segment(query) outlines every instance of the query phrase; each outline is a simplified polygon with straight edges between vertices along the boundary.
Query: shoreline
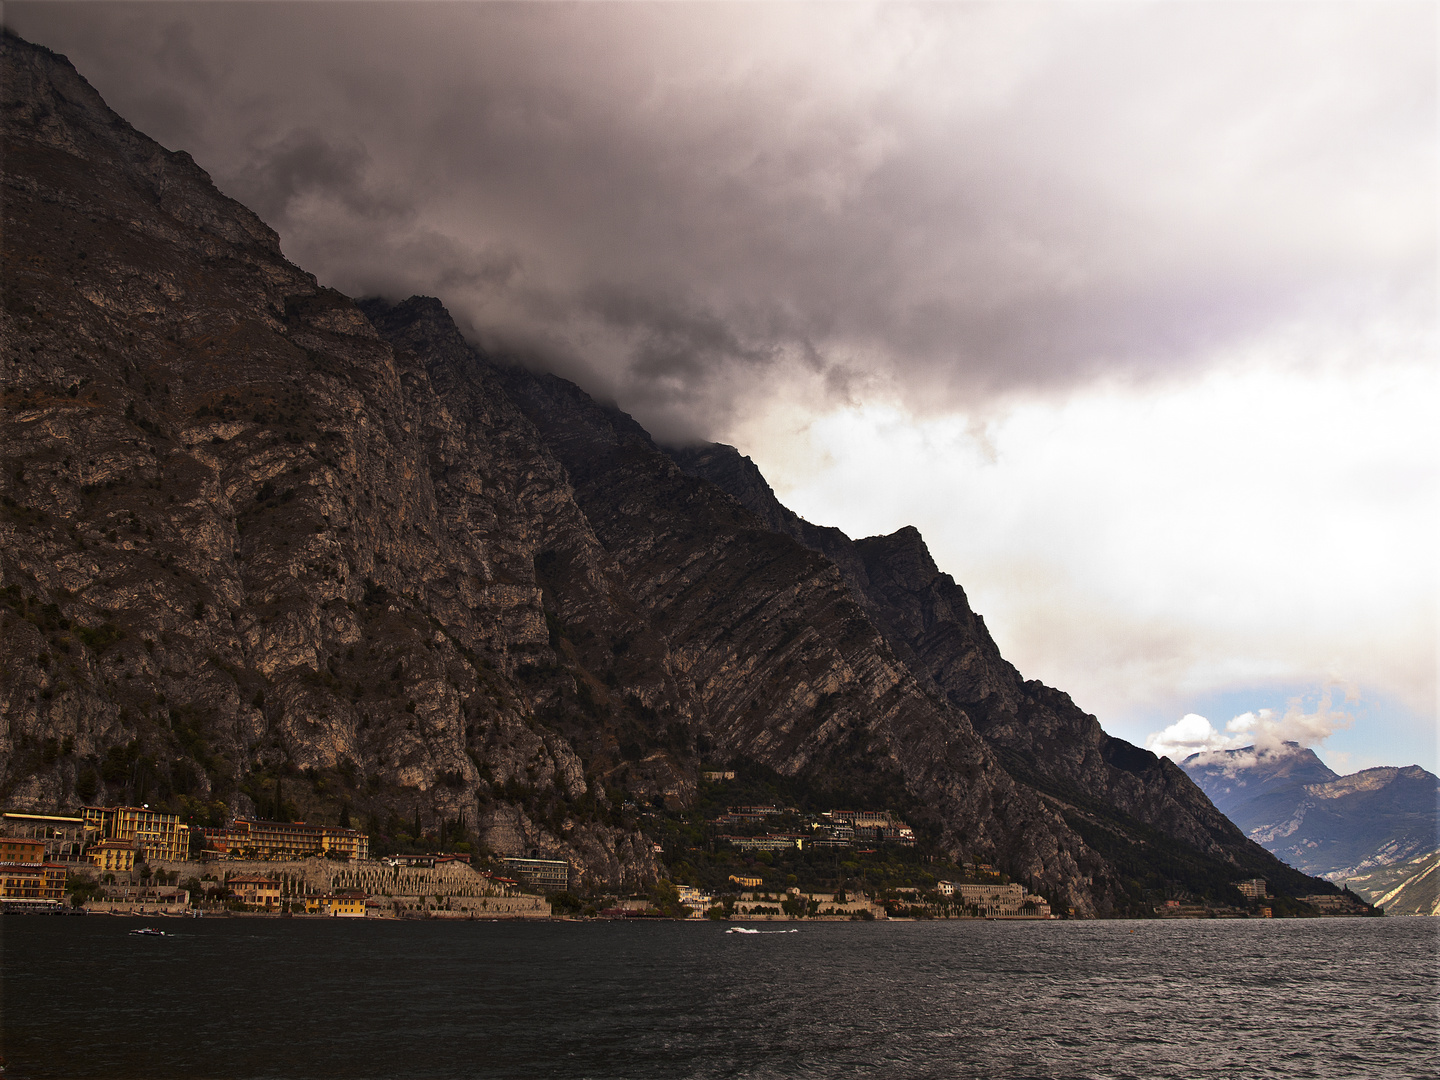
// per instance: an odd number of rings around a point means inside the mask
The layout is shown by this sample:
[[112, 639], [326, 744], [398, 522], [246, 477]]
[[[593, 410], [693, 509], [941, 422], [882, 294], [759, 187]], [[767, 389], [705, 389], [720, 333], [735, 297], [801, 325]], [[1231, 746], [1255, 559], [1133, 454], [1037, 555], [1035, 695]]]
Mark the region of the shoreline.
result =
[[[381, 922], [604, 923], [644, 923], [709, 924], [735, 926], [757, 923], [781, 924], [792, 927], [808, 924], [923, 923], [972, 923], [995, 922], [1057, 923], [1061, 922], [1165, 924], [1187, 922], [1246, 921], [1271, 922], [1348, 920], [1364, 916], [1330, 915], [1277, 920], [1241, 914], [1155, 918], [1066, 919], [1055, 916], [958, 916], [919, 918], [909, 916], [881, 917], [871, 920], [829, 916], [799, 919], [767, 917], [713, 920], [702, 916], [683, 919], [662, 916], [592, 917], [545, 915], [506, 915], [432, 912], [413, 915], [386, 915], [342, 916], [302, 913], [214, 911], [195, 916], [180, 912], [92, 910], [82, 908], [47, 911], [9, 911], [3, 915], [68, 916], [80, 915], [121, 919], [195, 921], [220, 919], [371, 923]], [[1436, 918], [1440, 916], [1412, 916], [1416, 918]]]

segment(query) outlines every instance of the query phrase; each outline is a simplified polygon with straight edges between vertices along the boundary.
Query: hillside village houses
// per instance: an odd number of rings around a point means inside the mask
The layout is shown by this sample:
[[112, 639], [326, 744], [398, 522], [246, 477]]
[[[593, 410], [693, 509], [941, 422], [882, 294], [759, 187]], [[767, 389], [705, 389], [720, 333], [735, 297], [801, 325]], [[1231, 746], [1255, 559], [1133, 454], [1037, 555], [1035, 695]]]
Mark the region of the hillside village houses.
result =
[[[551, 916], [548, 895], [567, 892], [574, 883], [574, 868], [564, 859], [504, 856], [493, 871], [476, 870], [466, 854], [429, 853], [370, 859], [368, 835], [349, 828], [241, 817], [222, 828], [190, 829], [174, 815], [145, 806], [84, 806], [76, 816], [7, 812], [0, 819], [0, 897], [7, 910], [55, 910], [66, 904], [67, 878], [83, 881], [75, 896], [91, 911], [179, 914], [202, 905], [212, 910], [335, 917], [528, 918]], [[1049, 902], [1017, 883], [1004, 882], [994, 867], [979, 862], [967, 867], [968, 882], [938, 881], [931, 890], [894, 889], [883, 898], [836, 894], [764, 891], [763, 877], [731, 873], [727, 884], [736, 890], [718, 898], [697, 886], [677, 883], [679, 904], [697, 918], [720, 908], [728, 919], [774, 919], [801, 917], [884, 918], [888, 913], [926, 917], [1052, 918]], [[914, 833], [904, 821], [887, 811], [831, 810], [806, 821], [795, 809], [770, 805], [729, 807], [712, 825], [750, 830], [716, 836], [736, 849], [758, 851], [881, 844], [914, 845]], [[1243, 896], [1256, 901], [1268, 898], [1267, 882], [1254, 879], [1236, 883]], [[1306, 899], [1327, 914], [1349, 913], [1353, 903], [1312, 896]], [[628, 916], [651, 911], [649, 901], [636, 898], [609, 910]], [[1156, 912], [1163, 917], [1195, 915], [1188, 907], [1172, 900]], [[778, 817], [793, 828], [783, 832], [766, 828]]]
[[[5, 910], [59, 910], [67, 905], [67, 887], [89, 912], [183, 914], [193, 909], [348, 918], [538, 918], [553, 914], [547, 895], [565, 894], [574, 883], [574, 868], [564, 859], [504, 856], [493, 870], [476, 870], [468, 855], [439, 853], [411, 854], [371, 860], [366, 834], [338, 826], [238, 818], [223, 828], [188, 829], [176, 816], [145, 806], [84, 806], [75, 816], [6, 812], [0, 819], [0, 898]], [[742, 872], [729, 875], [731, 890], [719, 898], [694, 885], [676, 883], [679, 905], [697, 919], [716, 912], [730, 919], [937, 917], [1053, 918], [1048, 902], [984, 863], [967, 865], [968, 882], [938, 881], [932, 889], [896, 888], [880, 896], [765, 891], [763, 877]], [[793, 808], [736, 805], [711, 823], [748, 831], [716, 836], [739, 850], [769, 851], [864, 844], [913, 845], [914, 833], [906, 823], [887, 811], [832, 810], [806, 821]], [[1352, 914], [1357, 905], [1347, 898], [1306, 897], [1323, 914]], [[1156, 910], [1161, 917], [1200, 917], [1211, 910], [1171, 900]], [[615, 915], [655, 914], [648, 900], [636, 898], [606, 910]], [[1268, 899], [1267, 882], [1255, 878], [1236, 885], [1251, 902]], [[777, 817], [793, 827], [785, 832], [767, 828]]]
[[[573, 883], [573, 870], [566, 860], [516, 856], [502, 858], [503, 873], [476, 871], [466, 855], [430, 853], [371, 860], [367, 835], [345, 827], [239, 817], [223, 828], [189, 828], [175, 815], [147, 806], [85, 806], [75, 815], [4, 813], [0, 857], [0, 889], [7, 906], [23, 902], [62, 906], [69, 874], [89, 882], [78, 894], [89, 911], [180, 914], [193, 906], [242, 912], [350, 917], [370, 916], [447, 918], [542, 917], [552, 914], [544, 895], [565, 892]], [[735, 848], [757, 850], [882, 843], [913, 845], [914, 833], [906, 823], [887, 811], [831, 810], [788, 832], [723, 835]], [[885, 907], [861, 895], [800, 894], [797, 888], [774, 896], [762, 891], [762, 878], [738, 874], [729, 879], [741, 892], [725, 896], [724, 911], [731, 918], [836, 917], [885, 917]], [[1050, 911], [1042, 899], [999, 881], [980, 885], [940, 883], [939, 894], [962, 910], [947, 912], [996, 917], [1046, 917]], [[763, 830], [772, 818], [799, 812], [776, 806], [736, 806], [714, 823]], [[717, 898], [695, 886], [679, 884], [679, 903], [697, 918], [716, 906]], [[626, 915], [648, 910], [647, 900], [621, 903]]]
[[[779, 851], [791, 849], [850, 848], [859, 843], [881, 843], [913, 847], [916, 840], [913, 828], [888, 811], [847, 810], [840, 809], [823, 812], [808, 822], [802, 830], [768, 831], [762, 834], [719, 833], [716, 838], [741, 851]], [[728, 807], [727, 812], [714, 818], [709, 824], [716, 827], [765, 825], [771, 818], [787, 816], [793, 818], [801, 816], [797, 808], [770, 805]]]
[[569, 864], [562, 860], [516, 860], [515, 879], [474, 870], [467, 855], [439, 854], [401, 856], [382, 861], [370, 860], [368, 835], [346, 827], [238, 818], [225, 828], [190, 829], [175, 815], [146, 806], [85, 806], [76, 816], [6, 812], [0, 820], [0, 898], [6, 910], [45, 910], [66, 907], [67, 878], [85, 911], [178, 915], [201, 905], [233, 911], [323, 915], [333, 917], [538, 917], [552, 914], [545, 897], [521, 891], [521, 882], [542, 890], [568, 886]]

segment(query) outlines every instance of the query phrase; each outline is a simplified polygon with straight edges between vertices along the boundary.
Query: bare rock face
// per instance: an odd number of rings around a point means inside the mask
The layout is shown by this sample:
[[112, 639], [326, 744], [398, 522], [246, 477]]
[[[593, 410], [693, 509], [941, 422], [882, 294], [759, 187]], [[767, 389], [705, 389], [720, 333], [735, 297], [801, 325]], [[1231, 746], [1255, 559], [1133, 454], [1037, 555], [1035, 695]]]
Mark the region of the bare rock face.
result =
[[[681, 805], [693, 798], [699, 749], [756, 760], [786, 775], [811, 775], [846, 791], [865, 791], [880, 805], [913, 799], [955, 852], [986, 853], [1062, 894], [1087, 877], [1080, 860], [1099, 864], [1070, 830], [1030, 792], [1010, 781], [961, 713], [928, 692], [892, 653], [831, 564], [770, 529], [710, 484], [687, 477], [628, 416], [596, 403], [574, 385], [555, 377], [488, 365], [427, 302], [412, 300], [398, 306], [368, 301], [364, 308], [393, 344], [415, 350], [435, 376], [438, 364], [461, 365], [473, 373], [466, 386], [495, 377], [561, 465], [588, 530], [585, 547], [547, 548], [541, 569], [547, 611], [560, 636], [561, 666], [595, 698], [593, 722], [618, 722], [617, 745], [626, 727], [643, 726], [653, 749], [636, 763], [609, 762], [603, 774]], [[1088, 888], [1075, 888], [1074, 903], [1087, 910], [1093, 902]], [[604, 746], [594, 746], [591, 760], [605, 760]]]
[[495, 363], [464, 340], [437, 299], [351, 302], [284, 260], [272, 230], [217, 190], [188, 156], [165, 150], [116, 117], [63, 58], [4, 35], [4, 398], [0, 530], [0, 804], [40, 809], [103, 800], [162, 803], [200, 824], [245, 811], [355, 822], [390, 837], [460, 829], [497, 851], [569, 857], [588, 883], [642, 889], [658, 869], [632, 808], [692, 805], [701, 760], [749, 759], [842, 799], [901, 809], [948, 854], [991, 861], [1084, 914], [1117, 911], [1153, 837], [1178, 838], [1195, 857], [1247, 865], [1229, 826], [1179, 771], [1107, 736], [1062, 694], [1020, 679], [913, 529], [862, 542], [807, 524], [780, 506], [753, 466], [714, 447], [671, 460], [632, 419], [561, 379]]
[[908, 526], [891, 535], [852, 541], [837, 529], [814, 526], [781, 505], [753, 463], [732, 447], [714, 444], [669, 451], [676, 462], [689, 473], [715, 482], [774, 529], [823, 554], [840, 569], [853, 597], [918, 679], [966, 714], [1012, 778], [1035, 791], [1094, 846], [1112, 853], [1148, 844], [1156, 833], [1221, 867], [1239, 868], [1302, 888], [1301, 876], [1262, 850], [1229, 821], [1175, 764], [1105, 733], [1096, 718], [1077, 707], [1067, 694], [1023, 677], [1002, 657], [981, 617], [972, 610], [962, 587], [937, 568], [919, 532]]
[[435, 376], [409, 352], [392, 348], [354, 304], [283, 260], [274, 232], [218, 191], [186, 155], [169, 153], [117, 118], [63, 58], [4, 36], [4, 471], [0, 542], [3, 649], [0, 793], [7, 806], [48, 807], [87, 800], [156, 798], [202, 820], [279, 801], [314, 818], [337, 814], [480, 824], [496, 800], [560, 822], [571, 810], [608, 878], [621, 852], [630, 876], [654, 875], [653, 858], [614, 824], [604, 794], [569, 741], [535, 722], [555, 690], [530, 676], [557, 663], [535, 564], [540, 551], [564, 551], [594, 588], [606, 588], [604, 558], [573, 504], [564, 472], [493, 383], [437, 362]]

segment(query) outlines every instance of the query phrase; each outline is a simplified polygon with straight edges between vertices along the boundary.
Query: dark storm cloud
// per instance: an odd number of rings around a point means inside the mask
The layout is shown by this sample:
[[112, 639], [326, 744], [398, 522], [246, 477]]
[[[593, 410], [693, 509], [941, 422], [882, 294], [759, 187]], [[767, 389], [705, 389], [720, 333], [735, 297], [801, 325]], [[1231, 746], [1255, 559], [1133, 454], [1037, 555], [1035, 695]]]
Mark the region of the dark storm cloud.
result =
[[402, 223], [413, 214], [413, 206], [406, 200], [377, 194], [365, 183], [370, 156], [358, 142], [333, 143], [317, 130], [305, 129], [291, 131], [256, 153], [245, 167], [233, 176], [234, 195], [278, 228], [289, 222], [291, 204], [297, 199], [308, 196], [337, 201], [352, 213], [364, 218], [383, 218]]
[[1197, 366], [1278, 327], [1343, 319], [1423, 323], [1433, 309], [1434, 9], [1428, 5], [978, 5], [866, 6], [389, 4], [76, 6], [8, 4], [5, 19], [20, 32], [68, 54], [120, 112], [168, 145], [184, 148], [281, 231], [288, 255], [346, 292], [436, 292], [487, 342], [556, 366], [674, 435], [706, 430], [777, 378], [813, 373], [817, 394], [847, 395], [876, 378], [920, 409], [1021, 390], [1065, 388], [1103, 375], [1156, 376]]

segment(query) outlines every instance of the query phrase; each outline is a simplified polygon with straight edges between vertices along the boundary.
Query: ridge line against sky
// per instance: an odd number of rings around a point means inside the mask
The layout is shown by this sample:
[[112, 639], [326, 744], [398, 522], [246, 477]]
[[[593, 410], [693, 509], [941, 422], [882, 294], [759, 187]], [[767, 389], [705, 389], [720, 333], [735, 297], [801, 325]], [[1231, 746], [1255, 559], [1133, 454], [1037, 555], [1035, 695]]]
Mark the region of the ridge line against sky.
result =
[[753, 457], [786, 505], [857, 537], [915, 524], [1023, 674], [1065, 689], [1112, 732], [1140, 744], [1196, 714], [1219, 739], [1234, 716], [1333, 717], [1302, 732], [1336, 770], [1415, 762], [1436, 772], [1436, 132], [1436, 6], [1427, 3], [953, 4], [40, 4], [11, 2], [5, 24], [69, 57], [121, 115], [168, 147], [188, 150], [217, 183], [279, 230], [287, 256], [346, 294], [437, 295], [485, 347], [565, 375], [629, 411], [661, 440], [717, 439]]

